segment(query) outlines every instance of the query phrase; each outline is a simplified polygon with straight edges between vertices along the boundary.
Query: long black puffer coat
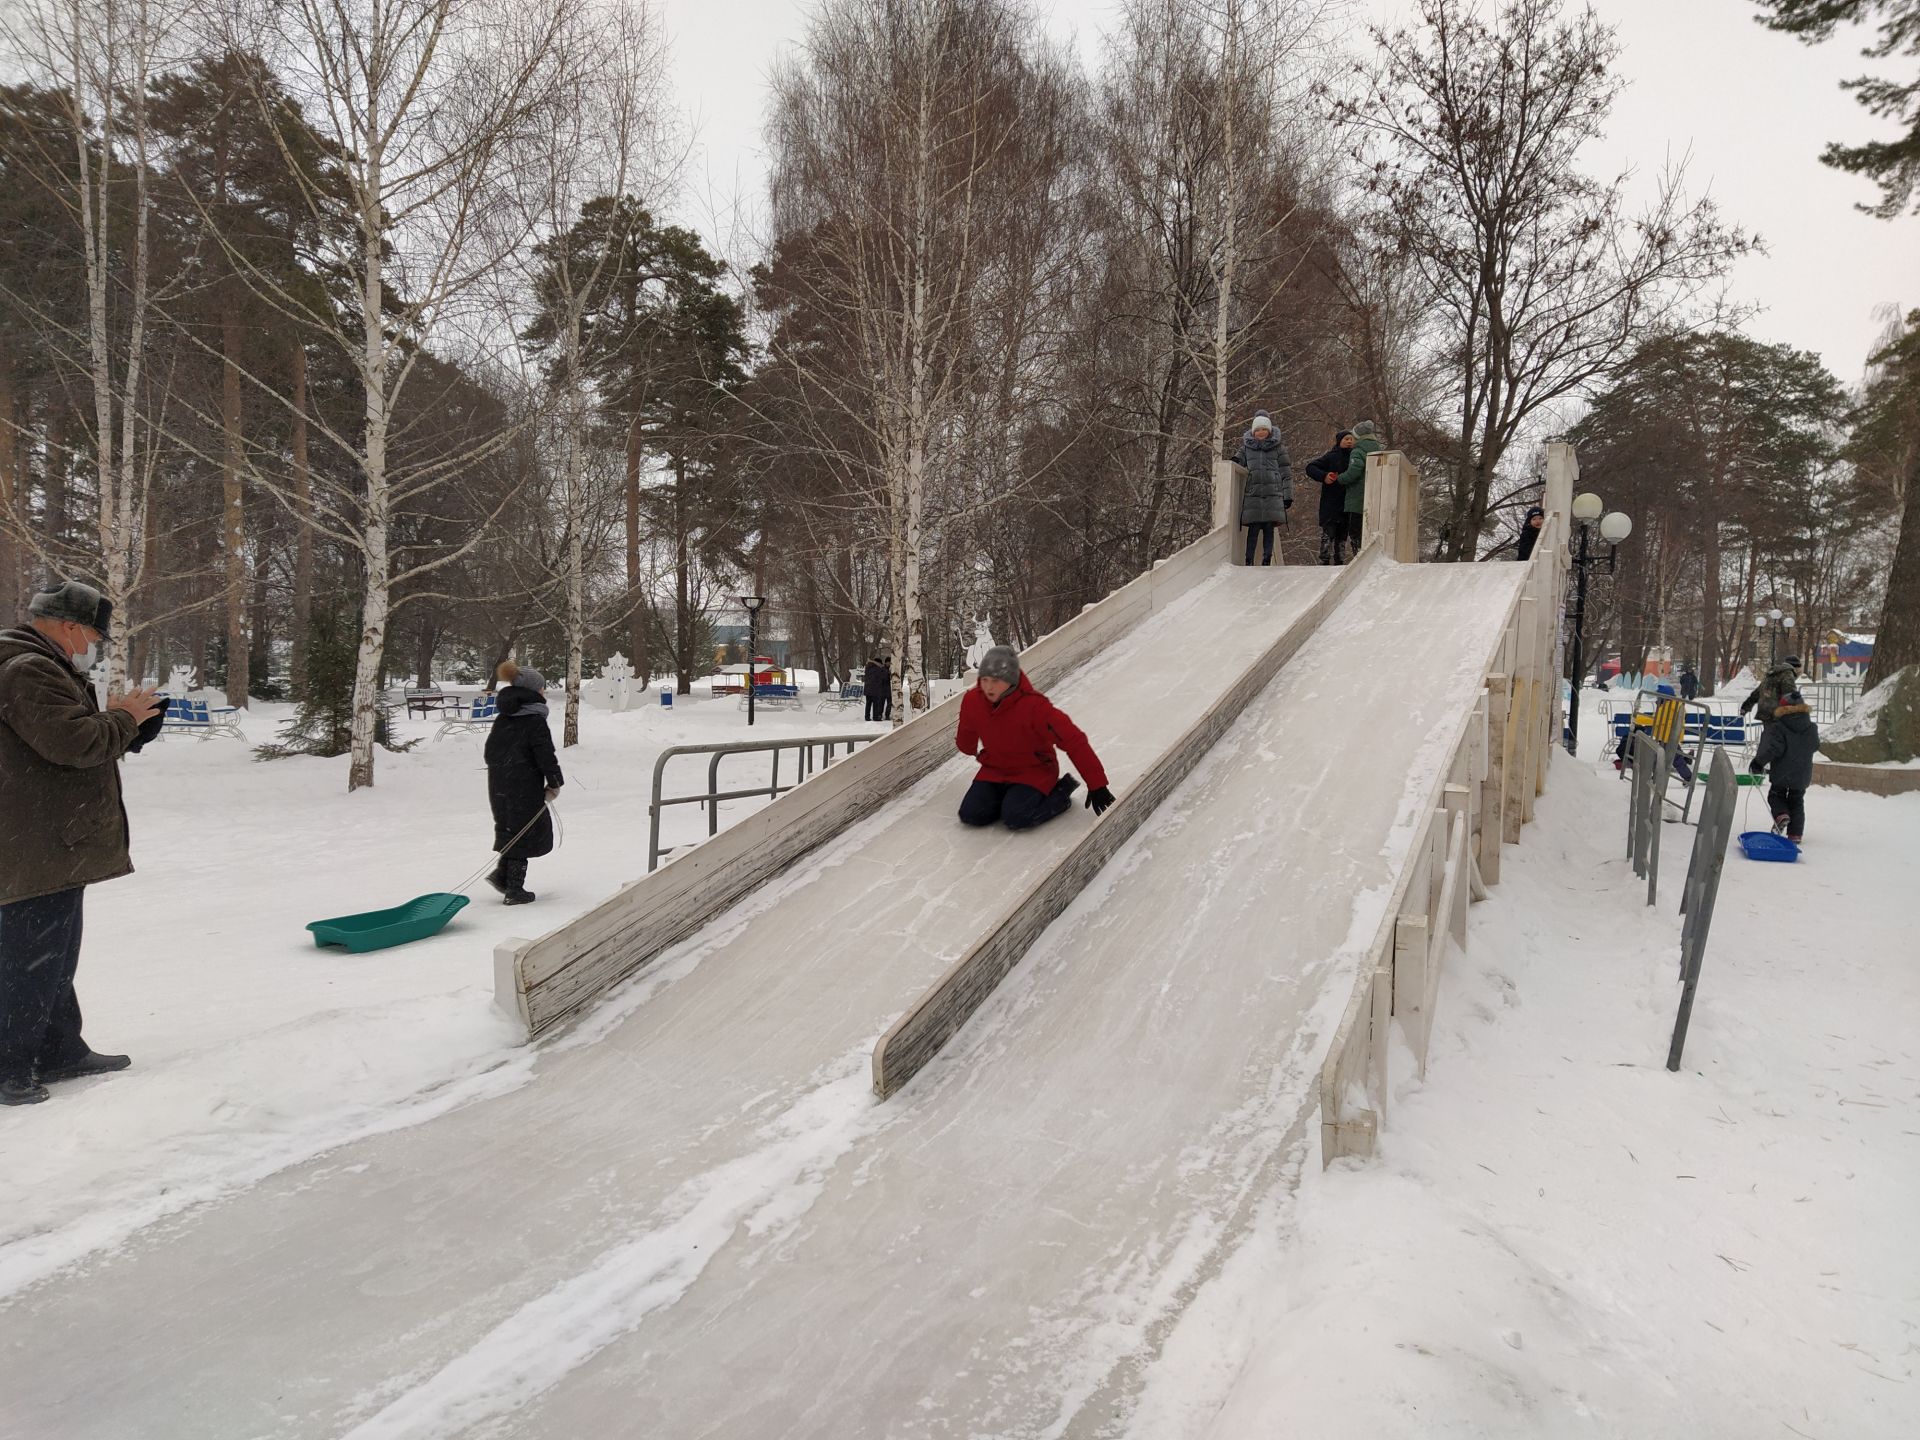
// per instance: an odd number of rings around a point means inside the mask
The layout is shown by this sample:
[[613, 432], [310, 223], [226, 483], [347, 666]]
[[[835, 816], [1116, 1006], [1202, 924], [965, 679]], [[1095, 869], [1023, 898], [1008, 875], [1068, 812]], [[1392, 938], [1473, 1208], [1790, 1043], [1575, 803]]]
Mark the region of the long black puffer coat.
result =
[[1282, 522], [1293, 498], [1292, 466], [1284, 444], [1277, 431], [1271, 432], [1267, 440], [1261, 442], [1248, 430], [1234, 459], [1248, 470], [1239, 523], [1245, 525]]
[[1342, 430], [1336, 435], [1334, 445], [1324, 454], [1306, 465], [1304, 470], [1319, 494], [1317, 516], [1318, 524], [1325, 529], [1342, 525], [1345, 499], [1345, 489], [1337, 483], [1327, 483], [1329, 475], [1336, 477], [1347, 467], [1351, 451], [1339, 443], [1350, 435], [1350, 431]]
[[[545, 699], [539, 692], [511, 684], [499, 692], [497, 713], [485, 745], [489, 797], [495, 828], [494, 847], [507, 859], [530, 859], [550, 853], [555, 845], [551, 817], [543, 812], [545, 790], [564, 784], [548, 723]], [[509, 849], [504, 847], [532, 820], [531, 828]]]

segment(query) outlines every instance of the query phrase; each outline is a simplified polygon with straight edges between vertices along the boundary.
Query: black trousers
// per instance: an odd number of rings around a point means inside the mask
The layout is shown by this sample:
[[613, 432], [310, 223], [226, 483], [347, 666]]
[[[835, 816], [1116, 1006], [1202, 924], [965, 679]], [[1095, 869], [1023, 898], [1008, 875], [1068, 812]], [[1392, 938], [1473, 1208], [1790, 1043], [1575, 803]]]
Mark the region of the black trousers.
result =
[[1768, 797], [1769, 812], [1776, 822], [1786, 819], [1786, 836], [1797, 840], [1803, 836], [1805, 824], [1804, 789], [1788, 789], [1775, 784], [1770, 786]]
[[530, 862], [525, 858], [501, 858], [496, 871], [509, 890], [524, 889]]
[[1343, 513], [1330, 522], [1322, 524], [1318, 558], [1318, 563], [1324, 565], [1340, 565], [1345, 563], [1343, 552], [1346, 533], [1345, 517]]
[[73, 983], [81, 949], [84, 887], [76, 887], [53, 894], [0, 905], [0, 1078], [26, 1080], [35, 1069], [49, 1069], [83, 1056], [89, 1048], [81, 1037], [82, 1015]]
[[1251, 566], [1255, 563], [1256, 539], [1264, 542], [1264, 558], [1261, 563], [1271, 566], [1274, 551], [1276, 524], [1272, 522], [1258, 522], [1246, 526], [1247, 533], [1244, 564]]
[[1357, 554], [1362, 544], [1363, 514], [1354, 512], [1344, 512], [1342, 518], [1344, 523], [1347, 544], [1351, 553]]
[[889, 691], [883, 691], [877, 694], [866, 694], [865, 718], [869, 721], [883, 721], [891, 718], [891, 695]]
[[1025, 785], [975, 780], [963, 799], [958, 813], [962, 823], [979, 828], [1001, 822], [1010, 830], [1025, 830], [1044, 823], [1065, 812], [1071, 805], [1071, 794], [1057, 784], [1050, 793]]

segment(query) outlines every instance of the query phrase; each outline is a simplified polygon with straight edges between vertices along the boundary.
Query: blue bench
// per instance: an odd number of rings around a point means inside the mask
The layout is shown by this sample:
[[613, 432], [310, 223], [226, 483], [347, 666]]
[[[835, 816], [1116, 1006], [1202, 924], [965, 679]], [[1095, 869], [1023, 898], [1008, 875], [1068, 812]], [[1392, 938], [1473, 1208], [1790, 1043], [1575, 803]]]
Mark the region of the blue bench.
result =
[[843, 686], [837, 693], [829, 693], [824, 695], [816, 708], [818, 713], [837, 713], [851, 706], [865, 706], [864, 683], [856, 683]]
[[204, 740], [216, 734], [245, 741], [246, 737], [240, 725], [238, 708], [231, 706], [212, 707], [204, 700], [168, 697], [169, 703], [162, 727], [162, 734], [193, 734]]
[[[762, 683], [752, 686], [752, 696], [756, 707], [780, 709], [801, 709], [800, 688], [796, 685]], [[743, 709], [747, 707], [747, 697], [743, 694], [738, 705]]]

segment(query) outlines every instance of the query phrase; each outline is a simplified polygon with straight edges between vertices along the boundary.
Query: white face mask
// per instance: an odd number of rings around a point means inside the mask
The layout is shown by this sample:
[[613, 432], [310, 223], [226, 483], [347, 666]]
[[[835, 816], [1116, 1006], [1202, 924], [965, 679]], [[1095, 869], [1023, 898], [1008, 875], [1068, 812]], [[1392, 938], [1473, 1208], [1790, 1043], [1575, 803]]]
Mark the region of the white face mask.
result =
[[78, 671], [84, 674], [90, 672], [98, 662], [99, 654], [99, 645], [91, 642], [82, 652], [72, 657], [72, 663]]

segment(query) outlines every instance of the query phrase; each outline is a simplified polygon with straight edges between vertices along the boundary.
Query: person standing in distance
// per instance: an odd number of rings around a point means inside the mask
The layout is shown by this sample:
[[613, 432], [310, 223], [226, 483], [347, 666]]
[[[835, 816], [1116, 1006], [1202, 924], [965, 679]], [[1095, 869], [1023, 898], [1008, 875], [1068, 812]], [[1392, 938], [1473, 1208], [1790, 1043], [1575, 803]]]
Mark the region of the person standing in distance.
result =
[[80, 954], [84, 887], [132, 873], [127, 822], [117, 762], [158, 733], [164, 712], [152, 689], [138, 689], [112, 698], [101, 711], [87, 675], [111, 626], [112, 606], [95, 588], [71, 581], [31, 597], [28, 623], [0, 633], [0, 1105], [36, 1104], [49, 1098], [46, 1084], [126, 1069], [131, 1058], [94, 1052], [82, 1036], [82, 1016], [74, 983]]
[[1264, 543], [1263, 565], [1272, 565], [1276, 526], [1284, 521], [1293, 501], [1292, 466], [1285, 446], [1267, 413], [1256, 413], [1233, 459], [1248, 471], [1239, 522], [1247, 528], [1245, 565], [1253, 566], [1257, 540]]

